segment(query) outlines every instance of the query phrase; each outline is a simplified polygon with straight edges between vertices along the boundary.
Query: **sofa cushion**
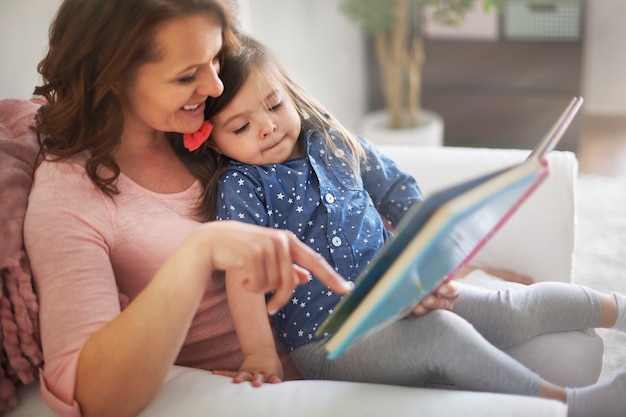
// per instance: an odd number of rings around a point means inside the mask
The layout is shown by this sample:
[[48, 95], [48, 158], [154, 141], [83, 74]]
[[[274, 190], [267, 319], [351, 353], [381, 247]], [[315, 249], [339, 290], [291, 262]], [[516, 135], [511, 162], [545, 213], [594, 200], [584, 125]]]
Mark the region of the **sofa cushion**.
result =
[[[137, 417], [170, 417], [174, 416], [197, 417], [238, 417], [248, 415], [263, 417], [378, 416], [389, 415], [395, 417], [423, 416], [442, 417], [504, 417], [566, 417], [567, 407], [560, 402], [530, 397], [500, 394], [387, 386], [383, 385], [332, 381], [291, 381], [278, 384], [267, 384], [260, 388], [253, 388], [249, 383], [233, 384], [229, 378], [215, 375], [203, 370], [174, 366], [170, 371], [157, 396]], [[44, 405], [36, 385], [20, 389], [20, 410], [9, 413], [4, 417], [36, 416], [41, 417], [55, 417], [54, 413]]]

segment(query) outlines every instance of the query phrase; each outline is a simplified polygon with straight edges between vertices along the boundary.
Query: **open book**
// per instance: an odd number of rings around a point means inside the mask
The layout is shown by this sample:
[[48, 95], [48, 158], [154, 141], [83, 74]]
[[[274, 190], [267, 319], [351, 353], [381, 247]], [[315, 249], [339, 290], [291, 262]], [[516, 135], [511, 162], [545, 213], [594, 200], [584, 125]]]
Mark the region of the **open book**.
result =
[[332, 313], [315, 333], [319, 336], [332, 334], [326, 345], [329, 360], [339, 356], [354, 343], [390, 322], [403, 318], [411, 311], [412, 307], [437, 288], [441, 283], [454, 277], [507, 221], [549, 174], [547, 155], [555, 147], [581, 106], [583, 99], [575, 96], [551, 129], [523, 162], [447, 188], [433, 194], [409, 210], [387, 242], [356, 280], [354, 289], [339, 302]]

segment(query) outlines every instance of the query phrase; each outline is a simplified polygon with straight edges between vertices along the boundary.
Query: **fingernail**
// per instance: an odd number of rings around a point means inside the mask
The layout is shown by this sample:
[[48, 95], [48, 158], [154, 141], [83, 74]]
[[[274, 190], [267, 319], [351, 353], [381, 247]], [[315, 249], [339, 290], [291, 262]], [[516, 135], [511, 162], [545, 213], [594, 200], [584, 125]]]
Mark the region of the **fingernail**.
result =
[[424, 300], [424, 304], [428, 305], [429, 306], [433, 305], [434, 303], [434, 302], [433, 298], [429, 296], [430, 297], [428, 297]]
[[268, 310], [268, 314], [271, 316], [275, 315], [278, 311], [277, 309], [270, 309], [272, 310]]
[[355, 286], [354, 282], [350, 281], [346, 281], [344, 285], [344, 288], [345, 286], [347, 292], [349, 292], [353, 290]]
[[448, 290], [447, 285], [442, 285], [444, 286], [441, 286], [439, 290], [437, 291], [441, 294], [447, 294], [448, 292]]
[[426, 310], [422, 305], [418, 305], [413, 309], [415, 314], [423, 314]]

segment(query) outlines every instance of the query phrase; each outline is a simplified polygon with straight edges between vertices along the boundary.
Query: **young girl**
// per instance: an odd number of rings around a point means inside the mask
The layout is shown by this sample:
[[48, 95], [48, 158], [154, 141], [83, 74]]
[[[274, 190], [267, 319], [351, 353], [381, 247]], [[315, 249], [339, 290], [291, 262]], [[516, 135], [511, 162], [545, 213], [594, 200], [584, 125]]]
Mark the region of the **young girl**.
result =
[[[240, 54], [226, 56], [221, 71], [225, 91], [219, 98], [209, 100], [205, 114], [214, 126], [207, 146], [215, 150], [217, 165], [215, 194], [206, 194], [206, 199], [216, 198], [217, 219], [232, 219], [291, 231], [332, 264], [341, 275], [353, 281], [388, 237], [383, 217], [395, 226], [409, 207], [422, 197], [416, 182], [364, 139], [350, 134], [297, 84], [265, 46], [243, 35]], [[570, 416], [619, 416], [626, 414], [626, 372], [608, 383], [582, 388], [563, 388], [550, 383], [499, 350], [544, 333], [598, 327], [626, 328], [626, 298], [618, 294], [602, 294], [584, 287], [559, 283], [538, 283], [516, 291], [492, 291], [458, 283], [441, 287], [438, 296], [447, 301], [448, 308], [398, 321], [357, 344], [336, 360], [327, 361], [323, 338], [315, 338], [315, 332], [341, 297], [313, 279], [293, 292], [292, 301], [274, 316], [274, 327], [304, 378], [346, 380], [422, 387], [441, 375], [460, 389], [538, 396], [568, 402]], [[226, 286], [229, 304], [245, 358], [239, 372], [218, 372], [237, 381], [250, 380], [256, 387], [264, 382], [280, 382], [282, 373], [262, 298]]]

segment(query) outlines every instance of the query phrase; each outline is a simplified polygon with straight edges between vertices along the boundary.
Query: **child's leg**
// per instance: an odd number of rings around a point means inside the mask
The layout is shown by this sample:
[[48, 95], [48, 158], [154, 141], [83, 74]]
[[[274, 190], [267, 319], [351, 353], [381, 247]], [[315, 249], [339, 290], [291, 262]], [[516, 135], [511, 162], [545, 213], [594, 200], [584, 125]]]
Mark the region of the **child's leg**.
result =
[[345, 354], [334, 360], [327, 360], [323, 341], [307, 345], [292, 352], [291, 356], [304, 378], [358, 381], [410, 386], [421, 386], [434, 375], [442, 375], [454, 385], [467, 390], [510, 393], [537, 396], [541, 387], [541, 378], [489, 343], [468, 322], [448, 311], [434, 311], [422, 317], [400, 320], [357, 343]]
[[613, 381], [584, 388], [565, 389], [545, 381], [489, 343], [465, 320], [447, 311], [434, 311], [422, 317], [400, 320], [357, 343], [341, 357], [331, 361], [326, 359], [324, 339], [299, 348], [289, 354], [303, 376], [309, 379], [324, 379], [367, 382], [420, 387], [433, 375], [443, 375], [457, 387], [466, 390], [536, 396], [568, 402], [568, 417], [598, 416], [615, 417], [626, 415], [626, 372]]
[[467, 320], [489, 341], [500, 348], [510, 346], [530, 339], [538, 335], [553, 332], [576, 330], [598, 327], [602, 324], [611, 325], [611, 307], [615, 307], [614, 296], [600, 295], [595, 291], [585, 287], [570, 284], [549, 282], [551, 283], [539, 283], [512, 290], [495, 290], [459, 283], [460, 294], [454, 305], [454, 312]]

